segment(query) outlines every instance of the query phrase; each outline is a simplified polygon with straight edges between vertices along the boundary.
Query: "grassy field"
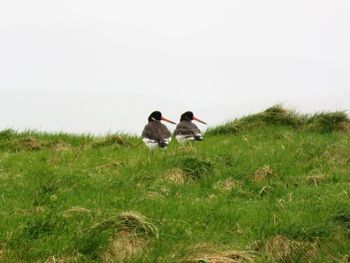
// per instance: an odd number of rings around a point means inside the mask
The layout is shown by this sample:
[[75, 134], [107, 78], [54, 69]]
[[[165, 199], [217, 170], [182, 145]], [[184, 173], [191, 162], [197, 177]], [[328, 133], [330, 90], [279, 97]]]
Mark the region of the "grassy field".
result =
[[185, 146], [172, 142], [167, 151], [157, 151], [151, 154], [137, 137], [116, 134], [98, 138], [91, 136], [78, 136], [66, 134], [47, 134], [31, 132], [17, 133], [11, 130], [0, 131], [0, 262], [190, 262], [213, 263], [260, 262], [350, 262], [350, 121], [343, 112], [317, 114], [312, 116], [303, 115], [275, 106], [263, 112], [245, 117], [208, 130], [204, 141]]

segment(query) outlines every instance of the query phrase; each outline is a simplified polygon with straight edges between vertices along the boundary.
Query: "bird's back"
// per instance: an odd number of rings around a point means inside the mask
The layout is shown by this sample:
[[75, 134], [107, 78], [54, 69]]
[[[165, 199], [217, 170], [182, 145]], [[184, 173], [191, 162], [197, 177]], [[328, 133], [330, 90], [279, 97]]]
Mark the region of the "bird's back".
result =
[[198, 140], [202, 139], [202, 135], [200, 130], [199, 129], [195, 124], [190, 121], [189, 121], [183, 120], [185, 121], [180, 121], [180, 122], [177, 126], [174, 132], [175, 137], [179, 138], [179, 137]]
[[[147, 124], [144, 129], [142, 133], [142, 137], [147, 146], [154, 144], [155, 144], [163, 148], [167, 146], [170, 140], [171, 134], [167, 127], [163, 124], [159, 122], [155, 121], [152, 121]], [[154, 147], [149, 147], [152, 148]]]
[[171, 135], [171, 134], [167, 127], [163, 124], [159, 122], [149, 122], [145, 127], [142, 133], [142, 137], [145, 138], [147, 138], [159, 141], [169, 138]]

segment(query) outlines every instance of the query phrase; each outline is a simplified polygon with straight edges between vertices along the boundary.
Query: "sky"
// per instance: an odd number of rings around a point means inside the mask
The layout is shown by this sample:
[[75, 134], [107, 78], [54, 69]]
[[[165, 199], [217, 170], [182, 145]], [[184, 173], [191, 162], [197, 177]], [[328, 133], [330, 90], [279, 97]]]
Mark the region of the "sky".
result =
[[105, 134], [119, 131], [140, 134], [152, 110], [159, 110], [168, 118], [178, 122], [181, 113], [191, 110], [211, 126], [248, 114], [260, 111], [278, 102], [297, 111], [312, 113], [319, 111], [350, 110], [350, 2], [346, 0], [283, 0], [209, 1], [203, 0], [151, 1], [30, 0], [0, 0], [0, 129], [11, 128], [19, 130], [60, 131], [79, 133]]

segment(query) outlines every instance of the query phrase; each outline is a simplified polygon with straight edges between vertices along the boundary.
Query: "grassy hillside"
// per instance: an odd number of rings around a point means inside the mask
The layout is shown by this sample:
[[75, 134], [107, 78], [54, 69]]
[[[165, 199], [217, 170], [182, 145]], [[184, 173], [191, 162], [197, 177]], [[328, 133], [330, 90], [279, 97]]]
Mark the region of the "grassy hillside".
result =
[[183, 147], [173, 141], [167, 151], [157, 151], [152, 154], [140, 142], [140, 138], [121, 135], [112, 135], [101, 138], [63, 134], [46, 134], [31, 132], [20, 133], [10, 130], [0, 131], [0, 262], [217, 262], [350, 262], [350, 121], [343, 112], [317, 114], [312, 116], [302, 115], [275, 106], [263, 112], [243, 118], [209, 130], [204, 141]]

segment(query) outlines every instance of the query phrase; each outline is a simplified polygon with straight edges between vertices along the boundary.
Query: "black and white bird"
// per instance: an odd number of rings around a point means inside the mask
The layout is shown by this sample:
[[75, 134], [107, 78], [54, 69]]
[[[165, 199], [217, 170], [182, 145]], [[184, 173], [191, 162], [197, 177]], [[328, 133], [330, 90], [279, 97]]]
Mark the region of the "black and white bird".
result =
[[194, 116], [193, 112], [189, 111], [187, 111], [181, 115], [180, 121], [177, 126], [174, 132], [174, 135], [178, 142], [182, 144], [186, 142], [187, 141], [199, 140], [203, 140], [203, 138], [202, 134], [200, 130], [192, 121], [195, 120], [201, 123], [206, 124], [208, 124]]
[[148, 118], [148, 123], [144, 128], [142, 135], [143, 141], [148, 148], [152, 150], [158, 148], [158, 147], [162, 148], [166, 148], [170, 142], [171, 140], [171, 134], [167, 127], [163, 124], [162, 125], [161, 120], [174, 124], [176, 124], [176, 123], [163, 117], [160, 111], [155, 111], [151, 113], [151, 114]]

